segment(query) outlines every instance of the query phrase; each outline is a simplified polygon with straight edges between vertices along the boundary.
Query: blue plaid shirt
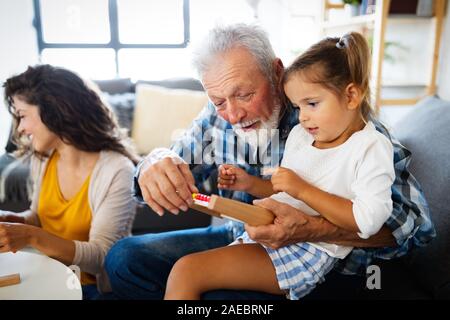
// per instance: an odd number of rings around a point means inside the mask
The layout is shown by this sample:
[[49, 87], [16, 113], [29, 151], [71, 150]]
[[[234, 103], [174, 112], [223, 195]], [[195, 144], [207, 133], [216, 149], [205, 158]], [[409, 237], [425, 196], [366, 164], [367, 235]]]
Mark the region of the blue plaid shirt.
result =
[[[263, 166], [276, 166], [280, 165], [288, 135], [292, 128], [299, 123], [298, 116], [299, 110], [288, 103], [281, 116], [278, 133], [268, 142], [268, 146], [264, 153], [253, 150], [247, 143], [244, 148], [235, 147], [239, 144], [236, 135], [230, 133], [232, 129], [231, 125], [218, 115], [213, 104], [209, 102], [193, 123], [190, 129], [170, 149], [183, 158], [190, 166], [198, 187], [202, 190], [209, 193], [215, 191], [218, 165], [225, 163], [234, 164], [242, 168], [248, 173], [255, 176], [266, 178], [261, 174]], [[411, 248], [424, 246], [435, 237], [435, 229], [430, 218], [428, 206], [418, 182], [407, 170], [410, 159], [411, 153], [390, 135], [386, 129], [379, 123], [375, 122], [378, 131], [390, 138], [394, 147], [394, 163], [396, 176], [392, 189], [393, 211], [386, 224], [392, 231], [397, 243], [397, 247], [375, 248], [355, 248], [344, 260], [340, 260], [334, 268], [340, 272], [347, 274], [364, 274], [374, 258], [389, 259], [406, 254]], [[222, 196], [249, 203], [253, 201], [254, 197], [244, 192], [218, 189], [218, 193]], [[235, 238], [243, 232], [243, 224], [235, 222], [231, 222]], [[142, 196], [137, 182], [140, 166], [139, 164], [135, 180], [135, 197], [142, 202]]]

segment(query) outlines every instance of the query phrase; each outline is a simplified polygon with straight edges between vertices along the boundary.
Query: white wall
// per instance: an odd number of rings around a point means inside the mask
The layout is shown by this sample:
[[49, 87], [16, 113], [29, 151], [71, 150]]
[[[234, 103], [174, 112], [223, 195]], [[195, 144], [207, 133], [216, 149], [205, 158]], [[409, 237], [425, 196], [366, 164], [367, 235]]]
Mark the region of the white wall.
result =
[[444, 23], [444, 29], [443, 34], [441, 40], [441, 46], [440, 65], [438, 75], [438, 93], [440, 97], [446, 100], [450, 101], [450, 44], [448, 40], [450, 39], [450, 5], [447, 1], [447, 11]]
[[[411, 22], [401, 19], [391, 20], [388, 23], [386, 38], [387, 41], [395, 41], [407, 47], [407, 52], [393, 47], [391, 53], [398, 58], [395, 63], [385, 62], [383, 66], [383, 82], [387, 84], [391, 83], [422, 84], [428, 83], [431, 71], [432, 53], [435, 30], [434, 25], [430, 19], [416, 19]], [[450, 37], [450, 4], [447, 4], [447, 10], [444, 22], [444, 28], [441, 38], [440, 63], [438, 67], [437, 81], [438, 89], [438, 94], [444, 99], [450, 101], [450, 44], [448, 40]], [[414, 29], [413, 34], [410, 29]]]
[[[385, 59], [383, 65], [383, 85], [426, 85], [429, 81], [429, 77], [431, 68], [432, 52], [434, 41], [434, 30], [432, 20], [428, 18], [419, 18], [415, 17], [411, 19], [405, 18], [392, 18], [388, 19], [386, 35], [386, 42], [398, 44], [401, 48], [392, 45], [385, 48], [386, 52], [396, 60], [392, 61]], [[410, 32], [413, 27], [414, 32]]]
[[[321, 7], [321, 1], [299, 0], [261, 0], [258, 7], [258, 12], [259, 22], [269, 34], [270, 41], [277, 56], [283, 60], [283, 64], [288, 65], [298, 56], [299, 52], [302, 52], [319, 40], [319, 30], [315, 24], [317, 23]], [[304, 23], [312, 17], [311, 25]]]
[[[434, 25], [430, 19], [415, 19], [412, 24], [397, 18], [397, 20], [388, 22], [388, 27], [386, 37], [386, 41], [395, 41], [407, 47], [407, 51], [400, 50], [395, 48], [390, 52], [399, 59], [394, 64], [387, 62], [384, 64], [383, 75], [383, 83], [392, 83], [405, 82], [411, 84], [415, 84], [428, 83], [431, 71], [432, 53], [435, 29]], [[443, 99], [450, 100], [450, 44], [448, 40], [450, 37], [450, 6], [448, 3], [444, 24], [443, 32], [441, 38], [440, 63], [438, 67], [437, 81], [438, 87], [438, 93]], [[414, 27], [414, 33], [410, 32]], [[426, 78], [422, 76], [426, 74]]]
[[[32, 25], [33, 16], [34, 14], [32, 0], [0, 0], [0, 84], [3, 84], [6, 79], [12, 75], [24, 71], [28, 65], [32, 65], [38, 63], [38, 52], [35, 31]], [[3, 101], [3, 88], [0, 89], [0, 153], [2, 153], [7, 140], [10, 126], [10, 116], [5, 107]]]

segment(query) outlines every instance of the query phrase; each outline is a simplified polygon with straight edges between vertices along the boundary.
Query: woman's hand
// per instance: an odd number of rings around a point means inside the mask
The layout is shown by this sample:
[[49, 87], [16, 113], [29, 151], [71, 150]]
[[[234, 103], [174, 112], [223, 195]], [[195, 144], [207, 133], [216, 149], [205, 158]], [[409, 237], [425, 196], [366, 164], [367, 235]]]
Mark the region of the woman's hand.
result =
[[218, 183], [218, 188], [222, 189], [226, 189], [238, 191], [242, 191], [246, 192], [250, 189], [251, 185], [251, 180], [252, 176], [248, 174], [245, 170], [235, 166], [227, 164], [222, 164], [224, 165], [219, 166]]
[[271, 181], [274, 192], [285, 192], [297, 199], [301, 200], [301, 195], [309, 185], [308, 183], [291, 170], [283, 167], [278, 167], [275, 171], [272, 176]]
[[0, 222], [0, 252], [2, 253], [10, 251], [14, 253], [23, 248], [31, 244], [32, 235], [31, 237], [32, 229], [36, 227], [20, 223], [16, 223]]
[[4, 222], [21, 223], [25, 223], [25, 219], [23, 216], [16, 214], [13, 212], [5, 211], [1, 211], [0, 209], [0, 222]]

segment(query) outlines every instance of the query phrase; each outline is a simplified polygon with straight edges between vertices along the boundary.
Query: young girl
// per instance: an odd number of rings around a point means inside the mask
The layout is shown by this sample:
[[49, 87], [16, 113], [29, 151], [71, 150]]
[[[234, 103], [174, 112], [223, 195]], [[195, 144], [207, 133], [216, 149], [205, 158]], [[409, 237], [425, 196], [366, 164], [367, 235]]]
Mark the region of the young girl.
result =
[[15, 121], [15, 136], [21, 153], [32, 153], [31, 167], [34, 189], [30, 210], [22, 213], [0, 212], [0, 252], [17, 251], [26, 246], [31, 246], [43, 253], [68, 265], [77, 265], [81, 270], [81, 279], [84, 297], [95, 294], [97, 287], [104, 291], [108, 290], [108, 283], [103, 267], [104, 256], [115, 241], [130, 234], [134, 213], [134, 203], [131, 193], [134, 165], [138, 159], [126, 142], [111, 112], [102, 102], [97, 94], [87, 86], [83, 80], [71, 71], [46, 64], [28, 68], [24, 73], [8, 78], [4, 85], [6, 102]]
[[[222, 165], [219, 174], [219, 187], [243, 191], [253, 194], [273, 194], [272, 199], [287, 203], [310, 215], [320, 215], [339, 227], [358, 233], [364, 239], [378, 232], [392, 212], [391, 187], [395, 177], [393, 165], [393, 147], [388, 139], [376, 130], [371, 120], [373, 116], [369, 102], [369, 49], [363, 36], [353, 32], [340, 38], [328, 38], [319, 42], [298, 58], [286, 71], [284, 77], [284, 90], [295, 107], [300, 108], [300, 124], [293, 128], [287, 140], [282, 166], [275, 171], [270, 182], [253, 184], [254, 178], [241, 169], [230, 165]], [[353, 248], [329, 243], [297, 243], [277, 249], [268, 248], [252, 241], [245, 232], [231, 246], [189, 255], [179, 260], [170, 272], [165, 299], [198, 299], [203, 292], [218, 289], [256, 290], [274, 294], [287, 294], [290, 299], [299, 299], [312, 291], [315, 287], [333, 267], [337, 259], [343, 259]]]

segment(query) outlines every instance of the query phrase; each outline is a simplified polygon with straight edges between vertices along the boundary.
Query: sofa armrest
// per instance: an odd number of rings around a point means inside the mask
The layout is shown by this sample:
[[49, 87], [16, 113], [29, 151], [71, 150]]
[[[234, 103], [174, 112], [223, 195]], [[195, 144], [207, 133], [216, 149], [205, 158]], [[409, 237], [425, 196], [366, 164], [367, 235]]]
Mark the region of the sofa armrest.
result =
[[0, 158], [0, 210], [21, 211], [28, 209], [30, 204], [31, 190], [31, 182], [29, 178], [30, 172], [30, 163], [29, 158], [25, 159], [16, 159], [12, 154], [4, 153]]

